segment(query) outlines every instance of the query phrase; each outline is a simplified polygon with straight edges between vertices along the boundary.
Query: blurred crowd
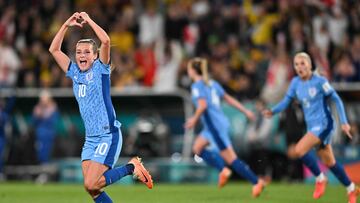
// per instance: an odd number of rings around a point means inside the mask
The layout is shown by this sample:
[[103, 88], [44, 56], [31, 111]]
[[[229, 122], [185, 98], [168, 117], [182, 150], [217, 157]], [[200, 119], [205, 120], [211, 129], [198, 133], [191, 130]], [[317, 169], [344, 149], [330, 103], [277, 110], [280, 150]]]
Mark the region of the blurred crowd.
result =
[[[178, 87], [188, 88], [190, 81], [186, 74], [186, 63], [189, 58], [196, 56], [206, 57], [209, 61], [212, 77], [218, 80], [231, 93], [239, 99], [254, 99], [260, 96], [267, 102], [276, 102], [283, 94], [293, 74], [292, 57], [296, 52], [303, 51], [310, 53], [318, 72], [334, 82], [360, 82], [360, 2], [355, 0], [342, 1], [338, 0], [176, 0], [108, 0], [104, 1], [90, 0], [77, 0], [71, 1], [49, 0], [16, 1], [0, 0], [0, 87], [71, 87], [71, 81], [66, 78], [48, 52], [49, 44], [64, 21], [75, 11], [85, 11], [110, 35], [112, 47], [111, 56], [113, 69], [112, 78], [112, 86], [120, 89], [131, 87], [148, 87], [160, 91], [173, 91]], [[96, 38], [90, 28], [70, 28], [64, 40], [62, 50], [73, 57], [76, 43], [80, 38]]]
[[[239, 100], [256, 100], [255, 112], [259, 114], [264, 105], [278, 102], [284, 94], [291, 79], [295, 74], [292, 67], [292, 57], [296, 52], [305, 51], [311, 55], [316, 71], [333, 82], [349, 83], [360, 82], [360, 1], [356, 0], [182, 0], [53, 0], [0, 0], [0, 87], [18, 87], [22, 88], [35, 87], [45, 88], [58, 87], [71, 87], [71, 80], [67, 79], [48, 52], [49, 45], [62, 24], [76, 11], [86, 11], [95, 22], [105, 29], [111, 39], [112, 87], [119, 89], [146, 87], [158, 91], [172, 92], [179, 88], [189, 89], [191, 82], [186, 73], [186, 63], [191, 57], [200, 56], [209, 59], [211, 77], [220, 82], [227, 91]], [[36, 154], [39, 163], [45, 163], [49, 161], [55, 134], [55, 125], [59, 113], [55, 102], [46, 92], [40, 95], [39, 103], [33, 109], [32, 121], [35, 137], [34, 144], [36, 152], [25, 154]], [[276, 122], [258, 116], [258, 120], [249, 126], [246, 135], [249, 145], [260, 157], [268, 146], [261, 145], [270, 141], [269, 137]], [[280, 127], [287, 136], [285, 145], [290, 145], [302, 136], [303, 124], [300, 109], [286, 111], [286, 118], [281, 118]], [[61, 49], [74, 59], [76, 41], [82, 38], [93, 38], [99, 42], [91, 29], [87, 25], [83, 28], [73, 27], [68, 30]], [[10, 112], [11, 101], [6, 105], [0, 105], [0, 133], [5, 135], [5, 122]], [[357, 114], [360, 108], [353, 108], [350, 113], [355, 136], [359, 134]], [[267, 165], [284, 163], [283, 156], [274, 153]], [[71, 147], [76, 142], [64, 141], [63, 145], [69, 148], [80, 149], [80, 142]], [[0, 136], [0, 147], [5, 144], [4, 136]], [[72, 126], [68, 134], [77, 134]], [[360, 142], [358, 138], [353, 140], [354, 144]], [[12, 157], [24, 157], [16, 154]], [[259, 170], [266, 170], [262, 165]], [[80, 153], [74, 151], [71, 155]]]

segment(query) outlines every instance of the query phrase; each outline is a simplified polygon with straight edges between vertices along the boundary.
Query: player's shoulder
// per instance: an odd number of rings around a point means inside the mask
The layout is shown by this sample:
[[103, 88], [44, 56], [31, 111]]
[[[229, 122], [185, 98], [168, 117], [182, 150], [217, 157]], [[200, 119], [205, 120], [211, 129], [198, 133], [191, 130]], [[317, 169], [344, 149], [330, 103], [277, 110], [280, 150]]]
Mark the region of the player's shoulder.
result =
[[80, 72], [80, 68], [78, 66], [76, 62], [72, 61], [71, 60], [68, 66], [67, 73], [68, 74], [72, 73], [72, 74]]
[[313, 78], [316, 82], [319, 82], [324, 83], [329, 81], [323, 76], [316, 74], [315, 75], [314, 73]]
[[299, 76], [295, 76], [295, 78], [294, 76], [290, 82], [290, 85], [297, 85], [300, 81], [301, 80]]
[[102, 66], [104, 64], [98, 59], [96, 59], [93, 63], [93, 67], [97, 68]]
[[193, 88], [200, 88], [204, 87], [205, 84], [202, 80], [198, 80], [198, 81], [193, 82], [191, 86]]
[[210, 80], [209, 81], [209, 85], [212, 86], [221, 86], [219, 82], [213, 79], [212, 79]]

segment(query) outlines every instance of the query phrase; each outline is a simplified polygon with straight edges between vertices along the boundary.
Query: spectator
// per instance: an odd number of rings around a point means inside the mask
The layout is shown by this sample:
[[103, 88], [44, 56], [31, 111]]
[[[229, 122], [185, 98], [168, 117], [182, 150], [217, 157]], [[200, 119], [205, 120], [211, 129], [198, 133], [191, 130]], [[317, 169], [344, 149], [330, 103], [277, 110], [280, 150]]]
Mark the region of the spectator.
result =
[[53, 146], [53, 142], [56, 134], [56, 126], [57, 120], [59, 115], [56, 103], [55, 102], [48, 91], [44, 90], [40, 95], [39, 103], [34, 107], [33, 116], [33, 122], [35, 129], [36, 139], [35, 146], [37, 153], [37, 157], [40, 164], [47, 164], [50, 160]]
[[163, 39], [164, 35], [164, 29], [163, 20], [164, 22], [162, 15], [158, 14], [156, 11], [155, 5], [148, 4], [145, 13], [142, 14], [139, 18], [139, 41], [141, 45], [147, 45], [147, 46], [157, 42], [158, 41]]
[[17, 80], [18, 70], [20, 66], [20, 59], [17, 54], [13, 48], [13, 47], [9, 46], [6, 41], [2, 41], [0, 38], [0, 87], [13, 87], [15, 84]]
[[159, 47], [157, 51], [158, 65], [154, 81], [154, 90], [161, 91], [167, 91], [172, 92], [176, 91], [177, 86], [176, 81], [177, 74], [179, 69], [182, 57], [182, 52], [181, 45], [174, 41], [164, 43], [163, 47]]

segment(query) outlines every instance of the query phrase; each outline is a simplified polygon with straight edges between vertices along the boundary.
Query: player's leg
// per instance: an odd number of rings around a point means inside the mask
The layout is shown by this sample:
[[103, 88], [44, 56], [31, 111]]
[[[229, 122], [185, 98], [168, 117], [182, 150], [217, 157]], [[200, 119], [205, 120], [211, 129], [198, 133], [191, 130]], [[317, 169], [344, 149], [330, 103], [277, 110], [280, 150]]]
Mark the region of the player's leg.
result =
[[254, 197], [258, 197], [261, 193], [262, 192], [265, 185], [264, 181], [259, 179], [246, 163], [239, 159], [236, 154], [232, 146], [229, 146], [221, 151], [221, 155], [224, 159], [233, 169], [237, 174], [246, 179], [253, 184], [252, 194]]
[[295, 146], [291, 146], [288, 151], [288, 156], [293, 159], [295, 159], [300, 158], [303, 162], [310, 170], [316, 177], [322, 174], [316, 160], [315, 156], [314, 156], [310, 153], [309, 152], [313, 147], [320, 144], [321, 143], [320, 139], [310, 132], [309, 132], [303, 136], [298, 142]]
[[313, 194], [313, 198], [317, 199], [321, 197], [325, 192], [327, 183], [327, 180], [325, 176], [321, 171], [317, 163], [316, 157], [312, 154], [308, 152], [314, 147], [320, 144], [321, 144], [321, 140], [316, 135], [311, 132], [308, 132], [299, 140], [295, 146], [289, 148], [288, 152], [288, 156], [293, 159], [300, 158], [304, 164], [305, 165], [306, 165], [316, 178], [315, 188]]
[[[222, 127], [215, 128], [215, 127], [210, 129], [212, 137], [211, 138], [216, 145], [220, 152], [221, 157], [224, 159], [227, 164], [231, 166], [236, 173], [248, 180], [254, 185], [253, 190], [253, 196], [255, 197], [259, 196], [262, 190], [263, 186], [262, 181], [258, 181], [257, 177], [254, 173], [249, 167], [248, 165], [239, 159], [238, 158], [232, 146], [229, 135], [228, 128], [226, 127], [220, 128]], [[255, 188], [256, 192], [254, 194], [254, 190]]]
[[84, 179], [84, 186], [87, 192], [91, 195], [95, 202], [103, 202], [105, 203], [112, 202], [105, 192], [102, 192], [101, 189], [106, 185], [106, 181], [103, 175], [109, 168], [113, 167], [114, 163], [116, 162], [119, 155], [122, 143], [122, 139], [121, 134], [117, 133], [110, 133], [108, 134], [101, 135], [94, 137], [87, 137], [84, 145], [81, 157], [82, 157], [82, 167]]
[[105, 185], [105, 178], [103, 177], [103, 173], [108, 170], [108, 166], [101, 164], [91, 160], [87, 160], [82, 162], [82, 167], [84, 179], [84, 185], [85, 189], [90, 195], [94, 200], [96, 202], [108, 203], [112, 203], [111, 199], [106, 193], [101, 190]]
[[205, 148], [210, 144], [208, 140], [212, 141], [210, 133], [205, 130], [201, 132], [201, 135], [197, 136], [197, 137], [194, 142], [193, 148], [193, 152], [197, 155], [201, 157], [207, 164], [215, 168], [219, 171], [218, 184], [219, 188], [221, 188], [225, 186], [231, 176], [232, 172], [231, 171], [228, 167], [227, 168], [223, 159], [220, 155], [219, 152], [214, 149], [213, 150]]
[[344, 169], [342, 165], [337, 162], [334, 156], [332, 148], [330, 144], [328, 144], [318, 149], [317, 153], [321, 160], [332, 172], [342, 184], [346, 187], [348, 195], [349, 201], [349, 203], [356, 203], [357, 196], [360, 194], [360, 190], [357, 188], [353, 182], [351, 182]]
[[206, 149], [206, 147], [210, 144], [208, 140], [206, 139], [204, 135], [199, 135], [195, 140], [192, 148], [194, 153], [200, 157], [209, 165], [216, 168], [219, 172], [222, 171], [225, 166], [225, 162], [224, 161], [218, 153], [212, 150]]
[[[107, 143], [109, 147], [107, 151], [103, 145], [98, 151], [100, 155], [96, 158], [98, 162], [103, 163], [110, 168], [104, 173], [105, 185], [103, 186], [107, 186], [116, 182], [125, 176], [129, 175], [133, 175], [137, 178], [142, 182], [147, 185], [147, 187], [151, 189], [153, 187], [153, 183], [152, 178], [148, 171], [145, 168], [142, 163], [140, 158], [135, 157], [130, 160], [128, 164], [118, 167], [114, 168], [119, 156], [121, 150], [122, 144], [122, 135], [120, 130], [113, 133], [110, 140], [106, 137], [103, 138], [103, 143]], [[101, 152], [107, 155], [105, 156], [101, 156]]]

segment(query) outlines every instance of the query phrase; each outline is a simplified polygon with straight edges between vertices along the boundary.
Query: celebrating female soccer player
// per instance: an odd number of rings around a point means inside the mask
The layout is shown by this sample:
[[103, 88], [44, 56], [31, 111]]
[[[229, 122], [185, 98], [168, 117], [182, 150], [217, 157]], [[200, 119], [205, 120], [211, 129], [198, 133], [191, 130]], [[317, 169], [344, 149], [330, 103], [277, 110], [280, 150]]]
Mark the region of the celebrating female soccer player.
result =
[[[226, 93], [222, 87], [215, 81], [208, 79], [207, 63], [206, 59], [196, 58], [188, 62], [187, 72], [189, 76], [194, 82], [191, 87], [192, 97], [194, 103], [196, 107], [196, 113], [185, 123], [185, 127], [189, 129], [194, 127], [199, 119], [201, 118], [203, 129], [200, 134], [196, 139], [193, 146], [194, 153], [202, 158], [207, 163], [220, 171], [219, 178], [219, 187], [223, 187], [225, 185], [231, 174], [231, 170], [225, 166], [225, 162], [233, 168], [236, 173], [245, 178], [253, 184], [252, 195], [255, 197], [259, 196], [262, 191], [264, 186], [264, 182], [258, 178], [248, 166], [238, 158], [231, 144], [229, 136], [229, 122], [223, 112], [220, 105], [221, 99], [222, 99], [242, 112], [250, 119], [254, 120], [254, 114], [248, 110], [238, 101]], [[215, 147], [218, 151], [211, 151], [206, 148], [209, 144]]]
[[[117, 161], [122, 145], [122, 135], [120, 129], [121, 124], [116, 119], [116, 115], [111, 101], [110, 90], [110, 41], [109, 37], [103, 29], [99, 26], [84, 12], [80, 13], [76, 12], [63, 24], [55, 36], [49, 50], [62, 70], [73, 80], [73, 91], [79, 106], [81, 116], [84, 122], [86, 131], [86, 138], [81, 156], [82, 162], [82, 168], [84, 179], [84, 186], [86, 190], [96, 202], [108, 203], [113, 201], [102, 189], [106, 186], [112, 184], [124, 176], [132, 174], [145, 184], [151, 189], [153, 185], [151, 176], [141, 163], [140, 158], [136, 157], [130, 160], [128, 164], [117, 168], [113, 168]], [[69, 27], [76, 26], [82, 27], [87, 23], [93, 30], [101, 42], [99, 53], [95, 41], [91, 39], [82, 39], [77, 42], [76, 49], [75, 62], [70, 61], [69, 57], [61, 51], [61, 45], [65, 34]]]
[[329, 105], [326, 103], [328, 98], [335, 102], [337, 110], [339, 114], [341, 123], [341, 127], [345, 134], [351, 138], [350, 129], [345, 113], [343, 103], [338, 95], [325, 78], [317, 75], [312, 72], [311, 59], [307, 53], [302, 52], [295, 55], [294, 60], [294, 64], [295, 70], [298, 76], [292, 79], [288, 91], [282, 101], [270, 110], [268, 108], [262, 112], [265, 117], [269, 117], [284, 110], [288, 106], [292, 99], [297, 99], [301, 104], [304, 112], [307, 128], [307, 132], [302, 138], [294, 147], [290, 148], [288, 154], [290, 158], [301, 158], [303, 162], [312, 172], [316, 177], [316, 181], [315, 190], [312, 196], [316, 199], [320, 198], [324, 193], [327, 182], [327, 179], [320, 170], [316, 162], [315, 158], [308, 153], [313, 147], [317, 146], [317, 153], [323, 163], [330, 169], [343, 185], [347, 188], [349, 203], [355, 203], [360, 190], [350, 181], [343, 168], [335, 159], [330, 143], [332, 134], [335, 124], [331, 115]]

